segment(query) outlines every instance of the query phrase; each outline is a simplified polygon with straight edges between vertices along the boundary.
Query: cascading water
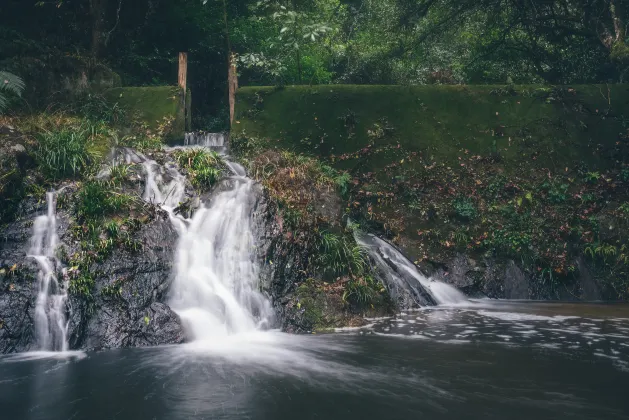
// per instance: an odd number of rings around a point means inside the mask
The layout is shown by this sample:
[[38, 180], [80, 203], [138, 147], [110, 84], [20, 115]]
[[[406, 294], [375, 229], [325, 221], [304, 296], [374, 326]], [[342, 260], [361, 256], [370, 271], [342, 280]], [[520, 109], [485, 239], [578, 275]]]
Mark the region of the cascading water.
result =
[[[274, 314], [270, 302], [258, 289], [259, 269], [255, 249], [252, 217], [257, 198], [253, 190], [254, 182], [246, 176], [244, 168], [239, 164], [225, 160], [226, 165], [234, 175], [217, 185], [209, 201], [197, 210], [191, 219], [186, 219], [173, 212], [185, 195], [185, 177], [178, 172], [174, 165], [161, 165], [136, 152], [124, 160], [142, 163], [146, 173], [146, 184], [143, 199], [158, 205], [167, 211], [180, 236], [175, 258], [175, 267], [170, 306], [179, 314], [191, 337], [196, 340], [205, 340], [217, 337], [252, 332], [269, 327], [273, 323]], [[186, 144], [190, 147], [202, 147], [217, 150], [225, 147], [223, 135], [207, 134], [203, 136], [186, 135]]]
[[55, 256], [55, 252], [58, 240], [56, 230], [56, 194], [50, 191], [47, 195], [47, 214], [37, 217], [34, 222], [33, 235], [28, 256], [36, 261], [39, 267], [38, 278], [38, 291], [35, 310], [35, 328], [37, 343], [40, 350], [47, 351], [60, 351], [64, 352], [68, 350], [68, 342], [67, 338], [68, 324], [66, 318], [67, 284], [58, 282], [56, 273], [60, 263]]
[[171, 306], [181, 317], [194, 339], [202, 339], [254, 331], [269, 326], [273, 317], [273, 311], [269, 302], [258, 290], [259, 271], [256, 257], [251, 217], [255, 200], [252, 190], [253, 181], [245, 177], [234, 177], [224, 181], [206, 207], [201, 208], [194, 214], [187, 229], [182, 232], [176, 255], [176, 275], [172, 290]]
[[227, 136], [223, 133], [216, 133], [194, 132], [185, 134], [184, 142], [184, 146], [198, 146], [212, 149], [217, 151], [221, 153], [225, 153], [227, 149]]
[[431, 280], [422, 275], [411, 261], [406, 258], [402, 253], [390, 244], [374, 235], [354, 230], [354, 236], [357, 243], [365, 248], [368, 253], [376, 263], [377, 268], [382, 280], [387, 287], [392, 298], [396, 300], [401, 307], [460, 304], [468, 301], [467, 297], [454, 287], [442, 282]]

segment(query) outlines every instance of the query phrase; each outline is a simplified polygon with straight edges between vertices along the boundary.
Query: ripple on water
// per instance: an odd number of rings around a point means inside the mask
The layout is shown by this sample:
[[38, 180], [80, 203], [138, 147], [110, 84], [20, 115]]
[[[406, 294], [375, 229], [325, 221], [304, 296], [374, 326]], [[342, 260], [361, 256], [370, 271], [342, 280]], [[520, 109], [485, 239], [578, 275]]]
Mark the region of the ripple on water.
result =
[[[373, 325], [362, 329], [380, 335], [414, 339], [421, 338], [446, 343], [463, 344], [477, 342], [496, 343], [507, 346], [525, 346], [568, 353], [586, 353], [596, 358], [612, 360], [618, 369], [626, 370], [629, 366], [629, 319], [615, 316], [581, 317], [574, 314], [575, 308], [571, 306], [569, 315], [561, 311], [561, 306], [556, 304], [552, 307], [557, 313], [549, 313], [548, 307], [522, 304], [514, 304], [511, 311], [506, 310], [505, 302], [501, 302], [500, 306], [494, 308], [490, 305], [460, 308], [454, 307], [437, 307], [427, 308], [408, 314], [401, 314], [391, 319], [376, 320]], [[599, 309], [583, 306], [592, 313]], [[611, 309], [606, 307], [599, 312], [608, 313]], [[544, 310], [541, 314], [535, 312], [540, 307]], [[391, 327], [395, 327], [395, 334], [391, 334]]]

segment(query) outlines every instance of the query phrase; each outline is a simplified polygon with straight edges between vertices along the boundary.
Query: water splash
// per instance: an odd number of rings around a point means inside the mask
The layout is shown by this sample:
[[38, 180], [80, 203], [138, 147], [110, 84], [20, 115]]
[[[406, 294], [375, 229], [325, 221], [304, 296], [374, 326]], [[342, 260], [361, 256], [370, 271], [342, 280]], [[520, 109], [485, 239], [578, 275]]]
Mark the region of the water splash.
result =
[[267, 298], [258, 291], [259, 268], [257, 262], [251, 218], [256, 200], [256, 195], [253, 191], [254, 181], [244, 177], [233, 177], [223, 182], [206, 207], [197, 210], [180, 239], [176, 255], [176, 274], [172, 289], [171, 307], [178, 313], [195, 339], [209, 339], [214, 337], [245, 333], [269, 327], [273, 319], [273, 311]]
[[356, 229], [353, 233], [357, 243], [364, 247], [376, 264], [377, 271], [381, 279], [386, 286], [392, 298], [397, 302], [399, 307], [406, 308], [417, 306], [446, 305], [459, 304], [468, 302], [467, 297], [454, 287], [445, 283], [429, 279], [420, 273], [414, 264], [392, 245], [374, 235], [361, 232]]
[[[252, 332], [268, 328], [273, 322], [274, 314], [270, 302], [259, 290], [259, 270], [254, 239], [252, 216], [259, 197], [254, 190], [254, 181], [246, 177], [246, 170], [239, 164], [225, 160], [227, 166], [234, 175], [216, 186], [210, 200], [199, 208], [189, 220], [173, 212], [185, 195], [186, 179], [173, 164], [161, 165], [136, 152], [133, 157], [139, 159], [144, 167], [146, 179], [143, 197], [146, 201], [159, 205], [168, 212], [172, 221], [180, 236], [175, 257], [174, 281], [172, 285], [170, 306], [182, 319], [188, 333], [194, 340], [208, 340], [213, 338]], [[201, 138], [186, 135], [186, 143], [194, 147], [214, 148], [224, 146], [224, 136], [208, 134]]]
[[56, 229], [56, 197], [55, 192], [47, 192], [47, 214], [37, 217], [34, 222], [30, 249], [27, 256], [34, 259], [39, 266], [38, 279], [38, 291], [35, 310], [35, 325], [36, 339], [40, 351], [57, 351], [66, 352], [68, 348], [67, 334], [68, 330], [68, 323], [66, 319], [68, 282], [59, 282], [56, 275], [58, 269], [61, 265], [55, 254], [58, 241]]

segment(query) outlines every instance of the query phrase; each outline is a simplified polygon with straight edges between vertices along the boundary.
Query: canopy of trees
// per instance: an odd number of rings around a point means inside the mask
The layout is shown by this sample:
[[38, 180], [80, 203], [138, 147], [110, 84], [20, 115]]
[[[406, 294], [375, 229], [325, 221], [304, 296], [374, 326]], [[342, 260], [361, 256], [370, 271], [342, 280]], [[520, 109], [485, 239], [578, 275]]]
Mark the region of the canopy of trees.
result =
[[28, 57], [45, 62], [58, 62], [59, 57], [79, 57], [87, 62], [105, 64], [122, 76], [123, 83], [131, 85], [172, 84], [176, 73], [177, 51], [188, 51], [191, 60], [189, 77], [196, 107], [223, 100], [229, 49], [237, 54], [242, 84], [311, 84], [334, 83], [398, 84], [449, 83], [580, 83], [625, 81], [629, 73], [629, 48], [625, 42], [629, 13], [629, 0], [133, 0], [4, 0], [0, 5], [0, 68], [21, 75], [15, 59]]

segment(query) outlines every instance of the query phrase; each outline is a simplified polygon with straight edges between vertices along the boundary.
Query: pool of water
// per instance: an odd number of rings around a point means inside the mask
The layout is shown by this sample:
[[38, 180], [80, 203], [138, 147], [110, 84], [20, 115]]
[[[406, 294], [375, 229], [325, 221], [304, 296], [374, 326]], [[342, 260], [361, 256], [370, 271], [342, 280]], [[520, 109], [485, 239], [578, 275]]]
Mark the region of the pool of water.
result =
[[629, 306], [480, 301], [463, 307], [439, 307], [404, 313], [392, 318], [374, 320], [365, 328], [324, 335], [293, 336], [275, 332], [261, 332], [176, 346], [62, 354], [38, 353], [7, 356], [0, 359], [0, 412], [3, 419], [413, 419], [625, 419], [629, 417]]

